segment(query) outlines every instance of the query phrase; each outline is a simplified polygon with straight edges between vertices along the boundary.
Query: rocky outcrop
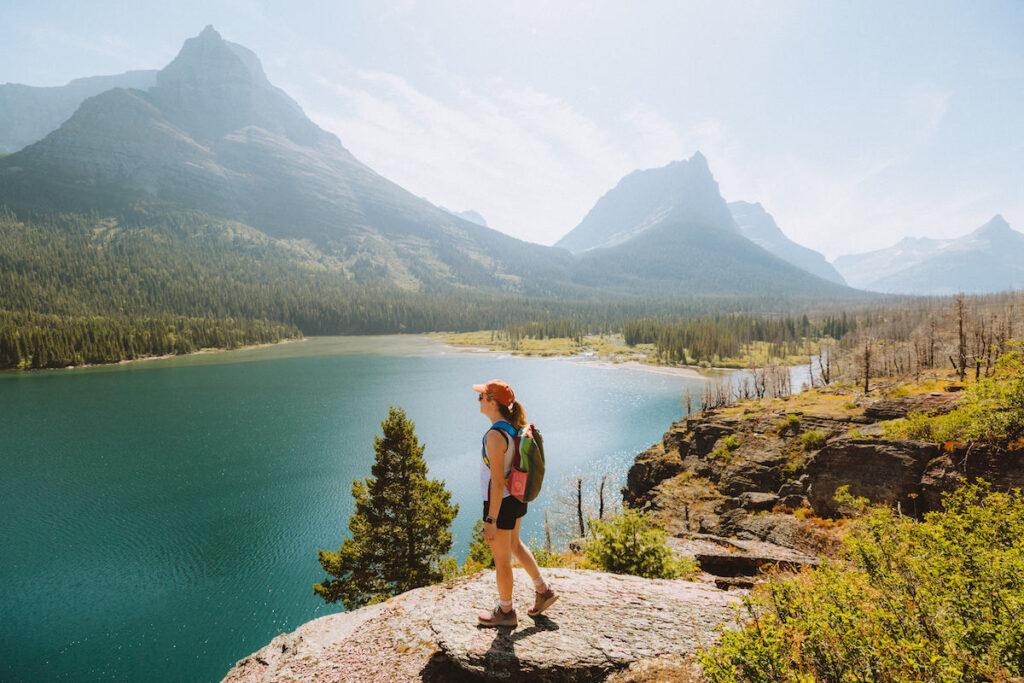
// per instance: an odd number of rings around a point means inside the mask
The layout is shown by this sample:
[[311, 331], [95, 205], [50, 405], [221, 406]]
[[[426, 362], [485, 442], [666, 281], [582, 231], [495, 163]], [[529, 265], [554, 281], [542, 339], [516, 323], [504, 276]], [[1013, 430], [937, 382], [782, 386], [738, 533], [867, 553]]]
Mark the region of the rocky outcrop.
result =
[[532, 601], [532, 585], [524, 571], [516, 569], [514, 600], [521, 620], [517, 628], [483, 629], [476, 626], [476, 613], [493, 605], [495, 600], [494, 573], [484, 572], [411, 591], [379, 604], [314, 620], [292, 633], [280, 635], [264, 648], [241, 660], [227, 673], [223, 683], [329, 680], [360, 681], [598, 681], [639, 662], [658, 657], [685, 657], [716, 640], [719, 628], [734, 621], [740, 594], [681, 580], [654, 580], [582, 570], [544, 570], [562, 597], [536, 621], [525, 614]]
[[933, 392], [928, 394], [890, 399], [881, 399], [874, 401], [865, 407], [864, 414], [871, 421], [890, 420], [906, 417], [910, 412], [941, 414], [947, 413], [954, 409], [959, 398], [958, 394]]
[[807, 497], [815, 513], [821, 516], [836, 516], [841, 513], [834, 498], [837, 488], [848, 485], [850, 495], [867, 497], [872, 503], [892, 505], [900, 504], [903, 510], [911, 511], [920, 492], [921, 478], [928, 463], [938, 455], [938, 446], [926, 442], [894, 439], [842, 439], [823, 448], [807, 462], [802, 479]]
[[[749, 405], [699, 414], [673, 424], [660, 442], [638, 456], [623, 491], [624, 504], [653, 513], [672, 537], [677, 552], [695, 558], [705, 571], [722, 576], [741, 576], [765, 564], [786, 564], [779, 559], [792, 550], [806, 557], [838, 548], [838, 533], [832, 523], [814, 522], [790, 513], [805, 507], [817, 517], [841, 517], [843, 512], [834, 498], [837, 489], [847, 485], [850, 495], [866, 497], [871, 503], [899, 506], [905, 515], [918, 515], [941, 508], [942, 495], [968, 480], [985, 479], [1000, 491], [1024, 485], [1024, 448], [1011, 449], [947, 444], [949, 451], [929, 442], [883, 438], [881, 422], [917, 412], [939, 414], [954, 410], [961, 395], [954, 384], [948, 391], [856, 402], [821, 394], [817, 402], [826, 412], [810, 413], [781, 404], [776, 410]], [[765, 544], [752, 554], [733, 547], [739, 542]], [[696, 550], [730, 548], [726, 554]], [[803, 437], [810, 431], [819, 432], [813, 440]], [[808, 453], [808, 444], [818, 447]]]
[[[835, 490], [846, 484], [853, 495], [866, 497], [873, 503], [899, 505], [907, 514], [920, 514], [941, 504], [941, 493], [955, 487], [962, 480], [982, 477], [998, 482], [1001, 489], [1019, 482], [1013, 454], [980, 453], [973, 459], [948, 453], [941, 459], [937, 445], [922, 442], [882, 438], [881, 421], [903, 417], [912, 412], [943, 414], [955, 409], [960, 392], [946, 391], [861, 402], [862, 408], [845, 414], [808, 414], [801, 410], [740, 409], [703, 413], [675, 423], [659, 443], [639, 456], [623, 490], [625, 505], [656, 512], [673, 534], [718, 534], [769, 541], [773, 533], [778, 538], [777, 524], [748, 514], [809, 506], [817, 516], [837, 516], [840, 512], [834, 500]], [[811, 431], [819, 432], [825, 444], [815, 452], [806, 453], [802, 435]], [[807, 541], [807, 534], [788, 532], [782, 534], [784, 543]], [[703, 488], [682, 484], [695, 478], [707, 481]], [[855, 427], [858, 438], [849, 437]]]
[[680, 473], [685, 469], [677, 449], [666, 452], [665, 444], [659, 443], [637, 456], [627, 475], [627, 484], [622, 493], [628, 506], [638, 506], [646, 502], [646, 494], [659, 483]]
[[805, 566], [817, 565], [820, 561], [813, 556], [777, 544], [754, 540], [729, 539], [720, 536], [699, 534], [684, 538], [671, 538], [668, 544], [681, 556], [694, 558], [702, 570], [715, 576], [726, 577], [753, 576], [768, 566], [795, 569]]
[[1015, 488], [1024, 488], [1024, 448], [1009, 449], [977, 446], [970, 447], [965, 444], [958, 445], [929, 462], [921, 478], [921, 498], [924, 510], [941, 510], [943, 494], [951, 492], [964, 482], [983, 479], [997, 490], [1009, 490]]
[[[567, 570], [556, 575], [561, 596], [548, 615], [531, 621], [521, 609], [519, 629], [482, 630], [476, 627], [475, 612], [466, 606], [487, 605], [495, 599], [492, 577], [456, 584], [443, 596], [430, 623], [444, 655], [463, 669], [489, 680], [528, 681], [594, 681], [643, 659], [667, 655], [686, 655], [715, 640], [717, 629], [734, 619], [738, 597], [701, 583], [649, 579], [596, 572]], [[518, 603], [525, 605], [532, 600], [528, 578], [520, 572]]]

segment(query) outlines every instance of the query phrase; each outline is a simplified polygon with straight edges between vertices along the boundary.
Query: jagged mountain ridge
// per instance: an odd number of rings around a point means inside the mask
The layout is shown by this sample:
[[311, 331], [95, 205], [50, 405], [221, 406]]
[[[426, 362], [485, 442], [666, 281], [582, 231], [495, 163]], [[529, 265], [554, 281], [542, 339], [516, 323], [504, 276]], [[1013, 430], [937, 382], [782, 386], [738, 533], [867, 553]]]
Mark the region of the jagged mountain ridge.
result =
[[727, 205], [742, 234], [756, 244], [783, 259], [819, 277], [844, 285], [847, 283], [833, 265], [829, 263], [821, 253], [801, 245], [789, 239], [778, 226], [771, 214], [766, 211], [760, 203], [751, 203], [743, 201], [734, 201]]
[[996, 215], [988, 222], [967, 235], [951, 239], [938, 239], [906, 237], [891, 247], [864, 253], [840, 256], [833, 263], [851, 285], [878, 292], [930, 295], [945, 295], [959, 293], [982, 293], [1024, 288], [1024, 234], [1012, 229], [1001, 215]]

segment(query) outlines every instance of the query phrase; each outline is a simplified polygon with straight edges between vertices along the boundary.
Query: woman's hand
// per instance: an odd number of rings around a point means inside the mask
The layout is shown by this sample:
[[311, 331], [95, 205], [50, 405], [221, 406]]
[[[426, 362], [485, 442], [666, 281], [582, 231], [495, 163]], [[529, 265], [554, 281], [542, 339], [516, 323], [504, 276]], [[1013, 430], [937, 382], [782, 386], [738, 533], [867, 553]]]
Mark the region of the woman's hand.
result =
[[495, 523], [488, 523], [484, 522], [484, 537], [485, 541], [490, 542], [496, 538], [497, 534], [497, 529]]

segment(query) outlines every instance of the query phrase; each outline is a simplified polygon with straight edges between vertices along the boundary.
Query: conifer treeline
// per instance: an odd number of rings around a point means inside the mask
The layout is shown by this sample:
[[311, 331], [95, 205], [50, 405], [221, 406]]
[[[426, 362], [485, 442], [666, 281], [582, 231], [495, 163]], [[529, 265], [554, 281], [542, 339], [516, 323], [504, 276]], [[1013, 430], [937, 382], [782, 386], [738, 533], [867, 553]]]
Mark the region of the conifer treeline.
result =
[[[743, 311], [752, 316], [788, 305], [777, 298], [623, 297], [613, 301], [540, 299], [452, 286], [414, 292], [354, 282], [335, 262], [306, 246], [277, 242], [247, 226], [192, 211], [139, 204], [106, 214], [22, 212], [19, 216], [0, 206], [0, 313], [0, 335], [7, 341], [0, 367], [50, 367], [185, 352], [194, 348], [259, 343], [299, 335], [408, 333], [512, 328], [518, 336], [569, 336], [621, 330], [624, 321], [644, 316], [708, 316], [728, 310]], [[206, 332], [203, 321], [209, 318], [216, 332]], [[787, 304], [807, 308], [808, 301]]]
[[[770, 357], [783, 357], [800, 352], [801, 340], [825, 337], [844, 339], [852, 330], [889, 325], [903, 304], [900, 299], [832, 302], [810, 299], [767, 297], [691, 297], [663, 292], [642, 299], [623, 294], [615, 300], [541, 299], [457, 286], [436, 285], [418, 292], [353, 280], [336, 261], [307, 246], [275, 241], [245, 225], [213, 218], [201, 212], [139, 204], [104, 214], [43, 212], [18, 215], [0, 206], [0, 367], [51, 367], [95, 363], [276, 341], [305, 334], [381, 334], [402, 332], [504, 330], [510, 338], [581, 337], [586, 334], [624, 331], [627, 343], [653, 342], [663, 360], [696, 362], [740, 355], [742, 345], [755, 341], [767, 342]], [[850, 311], [836, 316], [840, 305]]]
[[0, 368], [36, 369], [65, 367], [75, 365], [112, 363], [157, 355], [181, 355], [207, 348], [231, 349], [252, 344], [271, 343], [302, 336], [295, 326], [258, 320], [214, 319], [167, 316], [139, 318], [117, 317], [81, 317], [0, 311]]
[[805, 313], [799, 317], [787, 316], [774, 318], [744, 314], [724, 314], [683, 319], [667, 319], [647, 318], [624, 321], [622, 328], [626, 343], [632, 345], [643, 343], [654, 344], [659, 357], [670, 362], [696, 363], [740, 356], [743, 345], [756, 341], [769, 343], [768, 356], [774, 358], [782, 358], [802, 352], [804, 340], [816, 339], [827, 335], [838, 339], [856, 328], [857, 322], [844, 312], [838, 317], [831, 315], [813, 323]]

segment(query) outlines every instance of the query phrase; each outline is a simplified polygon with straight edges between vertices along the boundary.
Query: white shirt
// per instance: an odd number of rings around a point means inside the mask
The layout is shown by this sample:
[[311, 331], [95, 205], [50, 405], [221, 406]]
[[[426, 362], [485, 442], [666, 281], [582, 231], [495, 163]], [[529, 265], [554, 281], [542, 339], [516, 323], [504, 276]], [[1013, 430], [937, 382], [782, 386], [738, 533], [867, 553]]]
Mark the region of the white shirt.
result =
[[[480, 465], [480, 480], [482, 496], [484, 501], [489, 500], [490, 478], [491, 472], [489, 467], [483, 456], [484, 452], [482, 450]], [[494, 428], [507, 440], [507, 446], [504, 456], [504, 471], [506, 480], [511, 471], [514, 454], [514, 443], [512, 439], [508, 434], [500, 428]], [[503, 490], [502, 498], [508, 497], [510, 494], [506, 484]], [[486, 433], [484, 438], [486, 441]]]

